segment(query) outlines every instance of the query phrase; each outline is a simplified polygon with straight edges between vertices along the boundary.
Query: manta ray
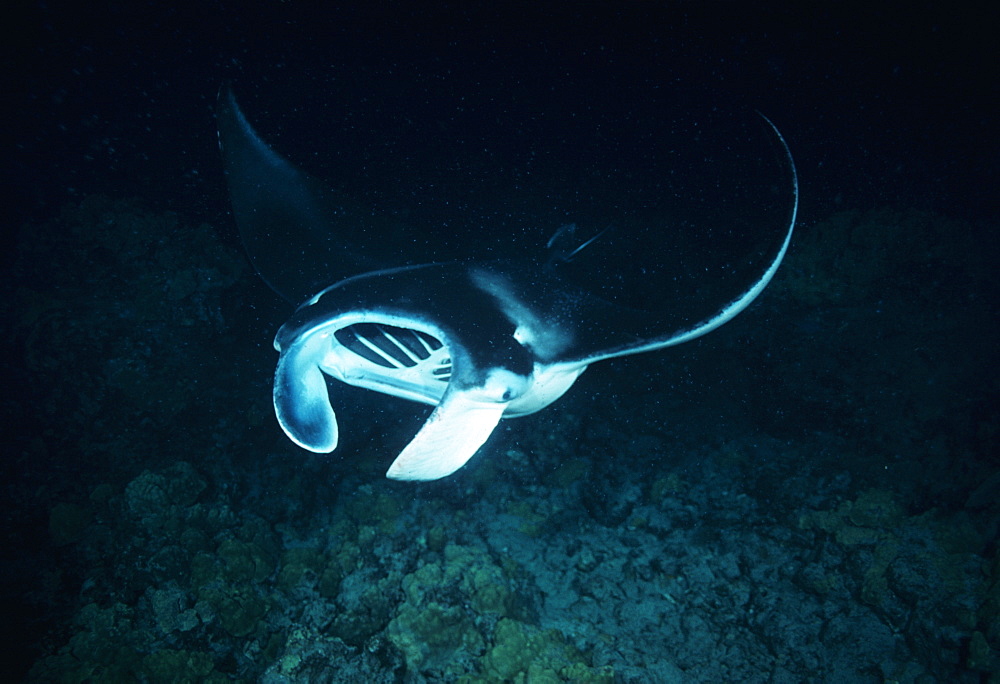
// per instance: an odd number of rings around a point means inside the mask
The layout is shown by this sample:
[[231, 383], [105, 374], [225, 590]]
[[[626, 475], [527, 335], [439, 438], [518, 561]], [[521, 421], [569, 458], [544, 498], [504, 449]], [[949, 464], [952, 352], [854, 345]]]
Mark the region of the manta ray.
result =
[[[277, 332], [274, 345], [279, 354], [273, 387], [273, 405], [282, 430], [294, 443], [311, 452], [328, 453], [337, 448], [339, 429], [329, 379], [434, 406], [425, 423], [389, 467], [386, 476], [395, 480], [428, 481], [446, 477], [465, 465], [489, 438], [501, 419], [535, 413], [563, 396], [588, 366], [602, 360], [661, 349], [693, 340], [732, 320], [758, 297], [775, 275], [792, 239], [798, 202], [798, 181], [792, 156], [782, 135], [766, 116], [756, 114], [790, 180], [790, 205], [766, 232], [768, 245], [720, 291], [710, 290], [688, 298], [676, 295], [651, 307], [633, 307], [619, 297], [593, 290], [572, 266], [588, 254], [600, 255], [602, 242], [611, 239], [598, 230], [578, 238], [576, 225], [564, 225], [526, 258], [458, 258], [411, 264], [394, 251], [350, 249], [350, 222], [335, 193], [272, 150], [249, 124], [228, 85], [220, 91], [217, 109], [218, 131], [234, 216], [251, 261], [269, 286], [299, 307]], [[674, 312], [683, 298], [683, 316]]]

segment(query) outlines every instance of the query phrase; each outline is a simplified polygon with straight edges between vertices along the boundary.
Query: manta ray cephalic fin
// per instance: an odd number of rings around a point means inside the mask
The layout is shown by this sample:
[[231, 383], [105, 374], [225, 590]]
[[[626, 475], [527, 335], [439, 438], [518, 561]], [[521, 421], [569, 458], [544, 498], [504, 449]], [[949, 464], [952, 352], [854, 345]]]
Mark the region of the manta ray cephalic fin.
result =
[[484, 401], [475, 397], [475, 393], [465, 392], [449, 387], [442, 399], [417, 434], [409, 443], [391, 465], [386, 474], [389, 479], [415, 481], [426, 481], [439, 479], [448, 476], [463, 466], [487, 440], [499, 422], [509, 402]]
[[316, 453], [329, 453], [335, 449], [339, 440], [339, 431], [335, 414], [331, 406], [325, 378], [319, 363], [326, 350], [325, 339], [323, 335], [313, 335], [306, 338], [304, 342], [281, 354], [275, 375], [273, 400], [277, 418], [286, 435], [301, 447]]

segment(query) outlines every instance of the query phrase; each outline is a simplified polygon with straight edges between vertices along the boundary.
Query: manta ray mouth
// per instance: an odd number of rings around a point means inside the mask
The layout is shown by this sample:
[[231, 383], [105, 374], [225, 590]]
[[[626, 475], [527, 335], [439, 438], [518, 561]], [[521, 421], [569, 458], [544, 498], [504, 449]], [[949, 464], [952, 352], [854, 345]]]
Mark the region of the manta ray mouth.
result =
[[428, 333], [408, 328], [375, 323], [357, 323], [337, 330], [334, 335], [338, 343], [351, 352], [369, 362], [390, 370], [415, 368], [419, 366], [428, 379], [446, 383], [450, 380], [452, 369], [451, 358], [443, 343]]

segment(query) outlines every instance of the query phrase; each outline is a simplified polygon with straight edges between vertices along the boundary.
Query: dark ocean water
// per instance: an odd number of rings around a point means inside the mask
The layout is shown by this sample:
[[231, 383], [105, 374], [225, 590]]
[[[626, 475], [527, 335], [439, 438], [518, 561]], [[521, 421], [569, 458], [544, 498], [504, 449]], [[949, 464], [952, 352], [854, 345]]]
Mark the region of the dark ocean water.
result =
[[[403, 4], [376, 10], [277, 2], [252, 5], [105, 3], [82, 10], [38, 2], [9, 13], [6, 70], [5, 377], [3, 470], [5, 677], [11, 681], [520, 682], [981, 682], [1000, 677], [1000, 418], [997, 411], [997, 200], [996, 12], [891, 3], [871, 8], [688, 3], [451, 5]], [[245, 256], [230, 206], [214, 117], [217, 92], [228, 82], [266, 143], [330, 187], [344, 215], [358, 218], [352, 239], [404, 261], [535, 258], [558, 228], [575, 222], [581, 240], [601, 234], [563, 270], [579, 287], [666, 316], [720, 293], [761, 259], [755, 239], [780, 232], [790, 203], [789, 178], [755, 110], [774, 122], [794, 155], [800, 186], [798, 220], [790, 249], [772, 283], [748, 310], [705, 338], [670, 349], [597, 363], [560, 399], [538, 414], [502, 422], [478, 454], [454, 475], [428, 484], [386, 480], [384, 471], [426, 420], [430, 407], [334, 384], [341, 443], [329, 456], [303, 451], [281, 433], [271, 403], [275, 333], [294, 309], [263, 283]], [[591, 324], [595, 337], [624, 324], [611, 314]]]

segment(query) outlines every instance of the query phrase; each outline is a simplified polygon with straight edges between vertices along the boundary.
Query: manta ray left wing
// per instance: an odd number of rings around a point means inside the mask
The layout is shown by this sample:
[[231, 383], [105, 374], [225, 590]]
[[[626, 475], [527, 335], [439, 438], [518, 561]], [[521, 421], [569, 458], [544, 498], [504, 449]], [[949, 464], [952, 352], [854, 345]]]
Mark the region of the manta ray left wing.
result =
[[283, 296], [303, 303], [278, 332], [274, 344], [280, 355], [274, 385], [274, 405], [279, 422], [289, 438], [305, 449], [326, 454], [336, 448], [339, 432], [328, 379], [436, 406], [423, 427], [388, 469], [390, 479], [431, 480], [447, 476], [465, 464], [481, 447], [501, 419], [538, 411], [562, 396], [589, 364], [603, 359], [649, 351], [686, 342], [715, 329], [743, 311], [769, 284], [788, 248], [793, 231], [798, 195], [796, 171], [785, 141], [770, 121], [765, 119], [790, 178], [791, 209], [767, 235], [749, 268], [727, 268], [722, 287], [698, 292], [696, 297], [677, 290], [656, 306], [639, 309], [612, 303], [613, 296], [594, 291], [572, 272], [601, 239], [598, 232], [574, 247], [567, 247], [565, 228], [549, 241], [554, 257], [513, 261], [463, 261], [423, 264], [386, 264], [350, 241], [351, 217], [333, 198], [332, 194], [267, 147], [242, 115], [230, 90], [223, 89], [218, 105], [219, 132], [236, 220], [251, 259], [264, 279]]
[[355, 274], [376, 269], [381, 264], [352, 238], [351, 231], [359, 232], [365, 228], [364, 219], [343, 197], [338, 197], [323, 184], [293, 166], [264, 143], [249, 124], [240, 109], [231, 88], [227, 86], [220, 90], [216, 111], [220, 146], [224, 161], [231, 202], [239, 226], [241, 238], [255, 268], [268, 285], [295, 306], [331, 283]]

